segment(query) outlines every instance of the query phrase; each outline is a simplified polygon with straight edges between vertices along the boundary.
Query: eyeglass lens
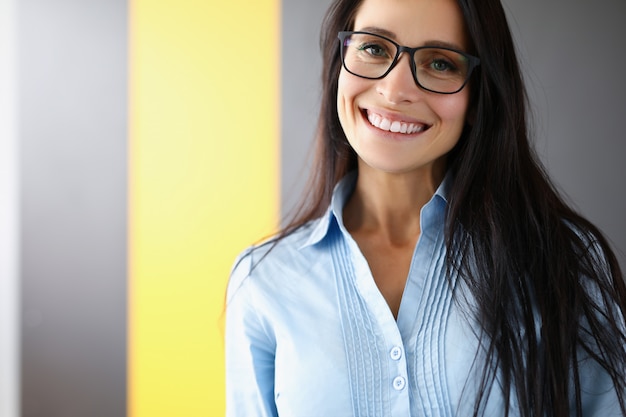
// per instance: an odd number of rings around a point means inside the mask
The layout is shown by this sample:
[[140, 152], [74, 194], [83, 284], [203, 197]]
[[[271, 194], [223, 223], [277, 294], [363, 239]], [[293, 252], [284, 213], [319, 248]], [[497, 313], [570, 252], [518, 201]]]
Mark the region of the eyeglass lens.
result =
[[[443, 93], [451, 93], [460, 90], [468, 79], [470, 68], [469, 60], [459, 52], [435, 47], [423, 47], [414, 52], [413, 59], [415, 66], [413, 74], [419, 85], [426, 89]], [[383, 77], [389, 71], [396, 61], [398, 53], [398, 47], [392, 42], [378, 35], [362, 33], [355, 33], [346, 37], [342, 43], [342, 52], [344, 65], [349, 72], [361, 77], [374, 79]]]

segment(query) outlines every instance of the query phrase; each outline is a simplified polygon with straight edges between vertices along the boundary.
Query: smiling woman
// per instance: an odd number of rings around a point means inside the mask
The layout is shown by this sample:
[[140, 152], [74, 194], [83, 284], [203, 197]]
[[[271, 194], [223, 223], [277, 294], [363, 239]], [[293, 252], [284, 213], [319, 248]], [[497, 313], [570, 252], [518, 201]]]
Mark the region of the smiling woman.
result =
[[315, 162], [300, 210], [278, 235], [245, 251], [235, 262], [228, 289], [226, 334], [227, 416], [409, 416], [616, 416], [626, 414], [626, 322], [626, 285], [614, 253], [599, 230], [564, 203], [535, 156], [527, 134], [525, 91], [511, 35], [500, 0], [336, 0], [331, 4], [322, 28], [323, 86]]
[[[425, 50], [440, 58], [444, 56], [439, 50], [424, 46], [437, 42], [467, 50], [469, 44], [461, 11], [454, 1], [421, 2], [400, 2], [386, 8], [383, 0], [367, 0], [360, 5], [352, 27], [358, 32], [345, 38], [341, 45], [344, 69], [338, 78], [338, 117], [349, 144], [356, 154], [359, 176], [353, 196], [344, 207], [345, 225], [368, 261], [375, 282], [388, 303], [393, 314], [397, 317], [414, 249], [420, 234], [419, 209], [429, 201], [445, 175], [447, 153], [456, 145], [467, 122], [466, 118], [469, 102], [469, 88], [462, 88], [469, 78], [469, 63], [459, 80], [458, 74], [438, 77], [456, 79], [457, 83], [450, 90], [447, 83], [428, 82], [430, 78], [424, 77], [423, 65], [416, 65]], [[361, 66], [355, 66], [354, 49], [366, 49], [360, 55], [371, 56], [372, 35], [365, 30], [389, 35], [398, 41], [418, 48], [397, 47], [390, 64], [385, 65], [390, 69], [372, 80], [361, 72]], [[432, 94], [436, 87], [444, 88], [443, 94]], [[365, 68], [371, 69], [371, 63], [364, 63]], [[353, 42], [359, 46], [348, 49]], [[463, 51], [453, 52], [462, 57]], [[428, 83], [429, 91], [422, 85]], [[402, 125], [408, 126], [403, 133]]]

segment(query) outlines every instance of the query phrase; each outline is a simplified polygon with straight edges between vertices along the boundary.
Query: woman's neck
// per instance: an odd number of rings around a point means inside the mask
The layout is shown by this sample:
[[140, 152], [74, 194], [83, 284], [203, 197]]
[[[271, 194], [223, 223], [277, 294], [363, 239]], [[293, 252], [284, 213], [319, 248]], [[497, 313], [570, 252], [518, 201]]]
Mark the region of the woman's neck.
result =
[[434, 166], [417, 171], [406, 173], [387, 173], [373, 169], [360, 162], [357, 183], [353, 194], [344, 208], [344, 222], [349, 232], [370, 235], [376, 235], [394, 245], [401, 245], [407, 242], [415, 240], [420, 233], [420, 210], [432, 197], [443, 178], [445, 169]]

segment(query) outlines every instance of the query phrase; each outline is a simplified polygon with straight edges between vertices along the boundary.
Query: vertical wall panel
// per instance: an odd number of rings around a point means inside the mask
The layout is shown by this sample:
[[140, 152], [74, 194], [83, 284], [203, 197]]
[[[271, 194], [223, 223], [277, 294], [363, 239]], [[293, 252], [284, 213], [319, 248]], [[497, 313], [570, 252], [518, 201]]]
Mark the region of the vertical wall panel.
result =
[[230, 268], [237, 253], [256, 239], [273, 231], [277, 222], [279, 199], [278, 91], [279, 63], [279, 3], [275, 0], [219, 1], [165, 0], [161, 1], [133, 0], [131, 4], [130, 148], [131, 162], [130, 187], [130, 250], [129, 415], [133, 417], [186, 416], [218, 416], [224, 413], [223, 316], [225, 289]]
[[19, 101], [21, 238], [22, 344], [22, 412], [24, 417], [107, 417], [124, 415], [126, 407], [126, 172], [127, 107], [127, 13], [125, 0], [23, 0], [18, 2]]
[[15, 18], [16, 0], [0, 0], [0, 196], [1, 201], [0, 206], [0, 417], [17, 417], [19, 413], [18, 399], [19, 391], [19, 378], [18, 371], [19, 357], [18, 324], [19, 320], [18, 307], [19, 296], [18, 289], [18, 224], [19, 220], [18, 205], [18, 142], [16, 118], [17, 114], [17, 91], [16, 32]]
[[324, 14], [332, 0], [282, 0], [281, 5], [283, 18], [281, 24], [282, 29], [281, 80], [281, 95], [283, 104], [281, 116], [281, 166], [284, 173], [281, 178], [281, 210], [284, 215], [288, 215], [295, 206], [303, 191], [312, 159], [312, 152], [321, 94], [321, 54], [319, 44], [321, 22]]
[[573, 204], [611, 239], [622, 266], [626, 271], [626, 196], [624, 184], [626, 180], [623, 157], [626, 153], [626, 143], [623, 126], [626, 113], [626, 80], [623, 69], [626, 65], [626, 55], [620, 52], [626, 50], [626, 3], [622, 0], [599, 0], [592, 2], [584, 0], [558, 0], [547, 2], [540, 0], [504, 0], [519, 50], [534, 116], [536, 144], [540, 155], [553, 178]]

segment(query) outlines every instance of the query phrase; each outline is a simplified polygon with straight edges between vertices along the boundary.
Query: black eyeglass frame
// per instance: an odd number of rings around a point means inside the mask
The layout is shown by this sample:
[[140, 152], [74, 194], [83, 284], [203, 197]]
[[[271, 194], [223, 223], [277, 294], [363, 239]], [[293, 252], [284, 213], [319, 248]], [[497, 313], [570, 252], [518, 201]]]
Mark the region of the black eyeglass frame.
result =
[[[339, 31], [338, 36], [341, 43], [340, 50], [342, 65], [349, 73], [362, 78], [375, 80], [383, 78], [389, 74], [399, 62], [399, 58], [402, 52], [408, 53], [411, 71], [415, 82], [419, 87], [427, 91], [439, 94], [453, 94], [457, 93], [463, 89], [469, 80], [474, 69], [480, 65], [480, 58], [452, 48], [436, 46], [432, 46], [410, 47], [401, 45], [389, 38], [379, 34], [363, 31]], [[415, 59], [415, 52], [425, 49], [436, 49], [452, 51], [461, 55], [468, 60], [468, 68], [466, 78], [460, 88], [452, 92], [441, 92], [424, 87], [419, 81], [417, 75]], [[354, 73], [346, 66], [344, 53], [345, 49], [345, 39], [355, 34], [362, 34], [374, 36], [381, 38], [393, 44], [396, 48], [396, 54], [388, 70], [383, 74], [377, 77], [369, 77]]]

